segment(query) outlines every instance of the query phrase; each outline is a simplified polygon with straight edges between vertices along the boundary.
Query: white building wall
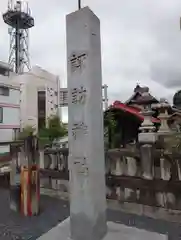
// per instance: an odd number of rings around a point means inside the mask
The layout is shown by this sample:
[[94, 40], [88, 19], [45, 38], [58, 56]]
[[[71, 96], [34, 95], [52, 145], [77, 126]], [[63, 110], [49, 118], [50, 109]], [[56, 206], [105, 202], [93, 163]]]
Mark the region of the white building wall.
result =
[[0, 75], [0, 86], [8, 86], [10, 90], [9, 96], [0, 95], [0, 105], [3, 109], [3, 121], [0, 125], [0, 141], [12, 141], [14, 134], [14, 128], [19, 128], [28, 125], [37, 126], [38, 118], [38, 107], [37, 94], [38, 90], [45, 90], [47, 95], [46, 108], [46, 118], [53, 114], [59, 113], [61, 119], [61, 110], [58, 111], [57, 105], [59, 105], [59, 90], [61, 83], [57, 77], [57, 76], [50, 73], [44, 70], [39, 67], [33, 67], [30, 72], [19, 75], [12, 73], [9, 77]]
[[[3, 109], [1, 113], [2, 113], [2, 121], [0, 124], [0, 142], [8, 141], [12, 141], [14, 136], [14, 129], [19, 129], [20, 127], [20, 89], [16, 86], [11, 85], [8, 81], [9, 81], [8, 77], [5, 82], [4, 84], [1, 80], [0, 85], [0, 87], [8, 87], [9, 89], [9, 94], [8, 96], [0, 95], [0, 107]], [[6, 146], [1, 146], [0, 149], [0, 153], [6, 152], [9, 151], [9, 147], [8, 145]]]
[[22, 84], [21, 85], [21, 101], [20, 105], [21, 111], [20, 116], [21, 122], [21, 126], [22, 128], [28, 125], [35, 126], [36, 128], [37, 124], [38, 109], [37, 106], [37, 90], [36, 86], [29, 84], [24, 83]]
[[57, 97], [59, 97], [55, 95], [55, 91], [53, 87], [50, 85], [46, 87], [46, 118], [50, 117], [52, 115], [56, 114], [58, 110], [58, 104]]
[[[53, 114], [55, 114], [59, 111], [56, 107], [59, 103], [58, 95], [54, 93], [57, 92], [60, 84], [58, 84], [57, 76], [50, 73], [44, 70], [39, 67], [33, 67], [31, 71], [15, 77], [13, 78], [13, 82], [19, 83], [21, 87], [21, 104], [20, 102], [21, 110], [21, 123], [22, 127], [26, 126], [27, 125], [32, 125], [37, 126], [38, 120], [38, 103], [37, 94], [38, 90], [45, 90], [46, 92], [47, 97], [46, 106], [46, 118]], [[52, 94], [49, 93], [49, 90], [51, 90]], [[61, 111], [60, 113], [60, 119], [61, 117]]]
[[[0, 144], [0, 154], [6, 153], [10, 152], [10, 145], [2, 146], [4, 145], [1, 146]], [[2, 141], [6, 141], [7, 140], [2, 140]], [[7, 141], [9, 141], [8, 139]], [[5, 135], [6, 135], [6, 134], [5, 133]], [[1, 141], [1, 138], [0, 140]]]
[[[0, 129], [3, 125], [5, 129], [7, 125], [7, 128], [18, 128], [16, 127], [20, 126], [20, 108], [3, 107], [3, 123], [0, 123]], [[1, 106], [1, 102], [0, 104]]]
[[0, 142], [12, 141], [13, 135], [13, 130], [11, 129], [0, 129], [1, 134], [0, 135]]
[[16, 89], [10, 89], [9, 88], [10, 92], [9, 96], [6, 96], [0, 95], [0, 103], [6, 104], [17, 105], [19, 106], [20, 102], [20, 90], [15, 88]]

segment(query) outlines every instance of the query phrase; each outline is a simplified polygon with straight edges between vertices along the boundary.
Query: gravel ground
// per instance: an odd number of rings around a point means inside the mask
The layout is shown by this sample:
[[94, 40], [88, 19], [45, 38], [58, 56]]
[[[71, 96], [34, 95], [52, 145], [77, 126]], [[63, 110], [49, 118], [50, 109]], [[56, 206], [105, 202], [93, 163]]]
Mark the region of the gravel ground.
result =
[[47, 196], [41, 196], [41, 214], [37, 217], [24, 217], [19, 215], [19, 214], [14, 212], [9, 209], [9, 194], [8, 190], [4, 189], [0, 189], [1, 202], [0, 209], [0, 240], [35, 240], [44, 233], [45, 233], [60, 222], [69, 216], [69, 210], [68, 205], [65, 201]]

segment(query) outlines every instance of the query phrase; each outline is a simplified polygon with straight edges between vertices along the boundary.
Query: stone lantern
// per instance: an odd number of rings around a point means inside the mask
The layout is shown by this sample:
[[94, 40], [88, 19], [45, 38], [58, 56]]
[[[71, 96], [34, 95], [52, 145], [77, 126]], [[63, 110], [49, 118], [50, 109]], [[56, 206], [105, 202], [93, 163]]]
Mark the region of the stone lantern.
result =
[[153, 113], [149, 107], [146, 107], [142, 113], [144, 117], [144, 120], [142, 124], [139, 129], [141, 131], [138, 138], [140, 145], [140, 149], [142, 170], [142, 174], [143, 178], [148, 179], [152, 179], [153, 173], [153, 145], [155, 144], [156, 140], [156, 136], [154, 131], [155, 129], [155, 127], [152, 122], [152, 113]]
[[[159, 112], [158, 118], [160, 119], [160, 127], [157, 133], [158, 139], [162, 145], [162, 150], [161, 148], [162, 153], [164, 153], [171, 154], [174, 147], [174, 132], [170, 129], [168, 125], [169, 113], [168, 113], [171, 108], [171, 107], [167, 100], [163, 98], [161, 98], [159, 103], [157, 104], [153, 104], [152, 107], [153, 109], [157, 109]], [[166, 159], [165, 158], [163, 154], [161, 154], [160, 161], [160, 169], [161, 179], [169, 181], [171, 177], [171, 163]], [[172, 204], [172, 206], [175, 202], [175, 196], [171, 193], [157, 193], [157, 199], [160, 205], [164, 207], [168, 205], [168, 204]]]
[[144, 110], [142, 112], [143, 117], [144, 115], [144, 119], [139, 129], [140, 131], [138, 138], [139, 142], [142, 143], [150, 142], [154, 142], [156, 141], [155, 136], [156, 136], [154, 132], [155, 131], [155, 127], [152, 121], [152, 116], [153, 112], [150, 107], [151, 106], [145, 106]]
[[163, 98], [161, 98], [160, 101], [160, 103], [154, 104], [152, 104], [152, 108], [155, 109], [159, 110], [159, 114], [158, 118], [159, 118], [161, 123], [160, 127], [158, 131], [159, 134], [170, 133], [171, 131], [169, 127], [167, 122], [169, 118], [169, 116], [168, 111], [171, 107], [167, 100]]
[[[151, 109], [151, 102], [152, 98], [149, 93], [150, 92], [146, 92], [142, 93], [142, 96], [137, 99], [136, 104], [141, 104], [143, 107], [143, 109], [141, 113], [143, 115], [144, 119], [139, 129], [141, 133], [145, 133], [152, 132], [155, 130], [154, 124], [152, 122], [152, 117], [153, 111]], [[140, 133], [139, 136], [139, 142], [143, 140], [140, 139]]]
[[153, 112], [151, 109], [151, 99], [149, 98], [152, 98], [149, 92], [144, 92], [141, 97], [141, 98], [137, 100], [139, 104], [141, 101], [141, 103], [143, 107], [142, 115], [144, 116], [144, 119], [139, 129], [140, 131], [138, 138], [138, 140], [140, 144], [140, 148], [141, 164], [142, 177], [146, 179], [152, 179], [153, 173], [153, 145], [154, 145], [156, 141], [155, 128], [154, 124], [152, 122], [152, 116]]

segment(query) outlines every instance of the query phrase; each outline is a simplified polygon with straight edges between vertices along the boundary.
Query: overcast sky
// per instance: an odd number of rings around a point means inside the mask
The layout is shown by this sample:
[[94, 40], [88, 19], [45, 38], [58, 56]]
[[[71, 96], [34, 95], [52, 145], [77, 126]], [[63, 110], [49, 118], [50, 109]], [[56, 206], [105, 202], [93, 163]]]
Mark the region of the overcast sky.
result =
[[[171, 101], [173, 95], [176, 90], [181, 88], [181, 33], [180, 28], [181, 0], [116, 0], [112, 1], [106, 0], [82, 0], [82, 5], [90, 7], [97, 15], [101, 21], [102, 49], [103, 77], [103, 83], [108, 84], [108, 91], [110, 102], [117, 100], [125, 101], [132, 93], [136, 83], [149, 86], [151, 93], [157, 97], [166, 97]], [[31, 65], [37, 64], [53, 73], [59, 74], [65, 87], [66, 83], [66, 70], [65, 15], [73, 11], [77, 8], [77, 0], [29, 0], [29, 4], [31, 8], [35, 21], [36, 26], [30, 31], [30, 47]], [[0, 18], [0, 60], [6, 61], [8, 58], [9, 40], [7, 27]], [[8, 0], [0, 0], [0, 7], [1, 13], [6, 10]]]

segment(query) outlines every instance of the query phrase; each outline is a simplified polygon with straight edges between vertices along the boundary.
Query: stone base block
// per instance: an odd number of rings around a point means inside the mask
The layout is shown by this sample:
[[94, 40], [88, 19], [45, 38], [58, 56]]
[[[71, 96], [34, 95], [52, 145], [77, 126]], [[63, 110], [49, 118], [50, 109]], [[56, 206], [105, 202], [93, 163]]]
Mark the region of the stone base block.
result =
[[[108, 222], [108, 232], [106, 236], [103, 240], [119, 240], [117, 239], [126, 240], [154, 240], [168, 240], [168, 238], [166, 235], [162, 235], [157, 233], [147, 231], [138, 229], [137, 228], [129, 227], [126, 226], [121, 224], [110, 222]], [[70, 238], [70, 230], [69, 232], [70, 226], [70, 219], [68, 218], [57, 226], [52, 229], [48, 232], [37, 239], [40, 240], [74, 240]]]

